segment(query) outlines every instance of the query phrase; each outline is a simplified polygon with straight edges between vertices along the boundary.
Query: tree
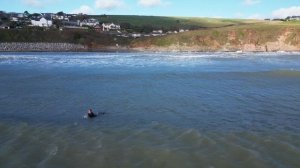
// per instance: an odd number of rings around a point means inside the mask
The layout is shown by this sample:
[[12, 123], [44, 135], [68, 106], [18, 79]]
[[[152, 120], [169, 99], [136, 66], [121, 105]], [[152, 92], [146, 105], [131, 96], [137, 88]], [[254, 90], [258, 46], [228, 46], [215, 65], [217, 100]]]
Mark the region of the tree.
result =
[[82, 21], [89, 18], [87, 15], [77, 15], [75, 18], [81, 21]]
[[152, 25], [143, 25], [141, 31], [141, 32], [146, 33], [151, 33], [154, 29]]
[[0, 11], [0, 19], [4, 22], [9, 21], [9, 17], [8, 16], [4, 11]]
[[5, 16], [4, 16], [0, 18], [2, 21], [3, 22], [9, 22], [9, 18]]
[[62, 26], [63, 25], [62, 21], [55, 19], [57, 20], [53, 20], [53, 26], [54, 24], [56, 28], [58, 28]]
[[61, 11], [56, 14], [59, 16], [64, 16], [65, 15], [63, 11]]
[[27, 16], [31, 15], [30, 14], [28, 11], [24, 11], [24, 15]]
[[18, 23], [16, 22], [10, 22], [9, 25], [9, 27], [13, 29], [17, 27], [18, 25]]
[[120, 24], [120, 27], [123, 29], [131, 29], [132, 27], [132, 25], [131, 24], [127, 22], [124, 22]]
[[36, 18], [41, 17], [41, 14], [39, 13], [34, 13], [29, 16]]

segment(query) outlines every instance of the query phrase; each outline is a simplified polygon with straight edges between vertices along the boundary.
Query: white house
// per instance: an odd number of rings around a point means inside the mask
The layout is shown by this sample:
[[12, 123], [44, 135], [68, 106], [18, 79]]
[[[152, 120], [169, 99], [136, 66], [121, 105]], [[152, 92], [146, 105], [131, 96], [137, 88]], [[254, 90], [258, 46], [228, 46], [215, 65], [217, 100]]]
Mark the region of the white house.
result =
[[6, 25], [2, 25], [1, 24], [0, 29], [10, 29], [10, 27]]
[[181, 29], [180, 28], [179, 33], [190, 31], [188, 29], [184, 30], [185, 29]]
[[163, 32], [163, 30], [153, 30], [153, 33], [156, 34], [162, 34]]
[[60, 15], [56, 14], [53, 14], [52, 17], [53, 19], [60, 20], [69, 21], [69, 16], [68, 16], [65, 14]]
[[87, 19], [83, 20], [80, 24], [81, 28], [83, 26], [89, 26], [94, 27], [99, 24], [98, 20], [94, 19]]
[[118, 30], [122, 29], [121, 28], [120, 25], [117, 25], [113, 23], [107, 24], [103, 23], [102, 26], [103, 31]]
[[17, 16], [19, 18], [24, 18], [25, 16], [25, 14], [23, 13], [18, 13]]
[[137, 33], [133, 33], [132, 36], [134, 38], [138, 38], [142, 36], [141, 34]]
[[52, 20], [48, 20], [43, 17], [42, 18], [34, 20], [31, 20], [32, 27], [33, 26], [44, 27], [48, 27], [52, 26], [53, 22], [52, 24]]
[[16, 17], [11, 17], [10, 20], [16, 22], [18, 21], [18, 18]]
[[157, 36], [160, 36], [164, 35], [163, 32], [163, 30], [152, 30], [154, 31], [150, 34], [155, 37]]

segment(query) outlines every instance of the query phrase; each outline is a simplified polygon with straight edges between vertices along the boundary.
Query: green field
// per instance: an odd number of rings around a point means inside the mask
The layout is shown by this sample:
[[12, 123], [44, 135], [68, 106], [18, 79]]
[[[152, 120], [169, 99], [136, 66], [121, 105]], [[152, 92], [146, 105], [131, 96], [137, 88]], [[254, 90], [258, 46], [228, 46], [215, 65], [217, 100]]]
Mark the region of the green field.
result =
[[204, 28], [223, 27], [236, 25], [240, 25], [259, 22], [259, 21], [255, 20], [251, 20], [231, 19], [222, 19], [208, 18], [186, 17], [174, 17], [152, 16], [146, 16], [114, 15], [110, 15], [108, 16], [105, 15], [101, 16], [90, 16], [100, 20], [100, 22], [108, 23], [111, 22], [118, 24], [124, 24], [128, 23], [134, 27], [152, 26], [153, 28], [158, 29], [170, 30], [187, 29], [199, 29]]

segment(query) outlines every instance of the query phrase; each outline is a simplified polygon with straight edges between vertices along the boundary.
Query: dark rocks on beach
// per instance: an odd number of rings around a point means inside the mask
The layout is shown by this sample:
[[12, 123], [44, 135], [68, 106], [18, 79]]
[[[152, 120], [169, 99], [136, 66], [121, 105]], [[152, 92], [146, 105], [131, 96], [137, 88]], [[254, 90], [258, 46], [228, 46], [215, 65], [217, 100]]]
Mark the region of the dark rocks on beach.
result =
[[84, 45], [68, 43], [27, 43], [17, 42], [14, 42], [10, 43], [0, 43], [0, 51], [81, 51], [86, 50], [86, 47]]

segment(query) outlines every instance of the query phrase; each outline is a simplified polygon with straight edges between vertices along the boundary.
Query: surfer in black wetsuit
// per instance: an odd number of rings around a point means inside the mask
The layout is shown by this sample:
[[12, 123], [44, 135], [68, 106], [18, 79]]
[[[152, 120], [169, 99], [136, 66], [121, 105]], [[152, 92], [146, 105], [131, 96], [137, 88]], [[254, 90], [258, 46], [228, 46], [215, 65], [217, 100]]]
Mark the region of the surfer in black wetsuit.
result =
[[92, 109], [89, 109], [87, 114], [89, 118], [92, 118], [97, 116], [93, 111]]

